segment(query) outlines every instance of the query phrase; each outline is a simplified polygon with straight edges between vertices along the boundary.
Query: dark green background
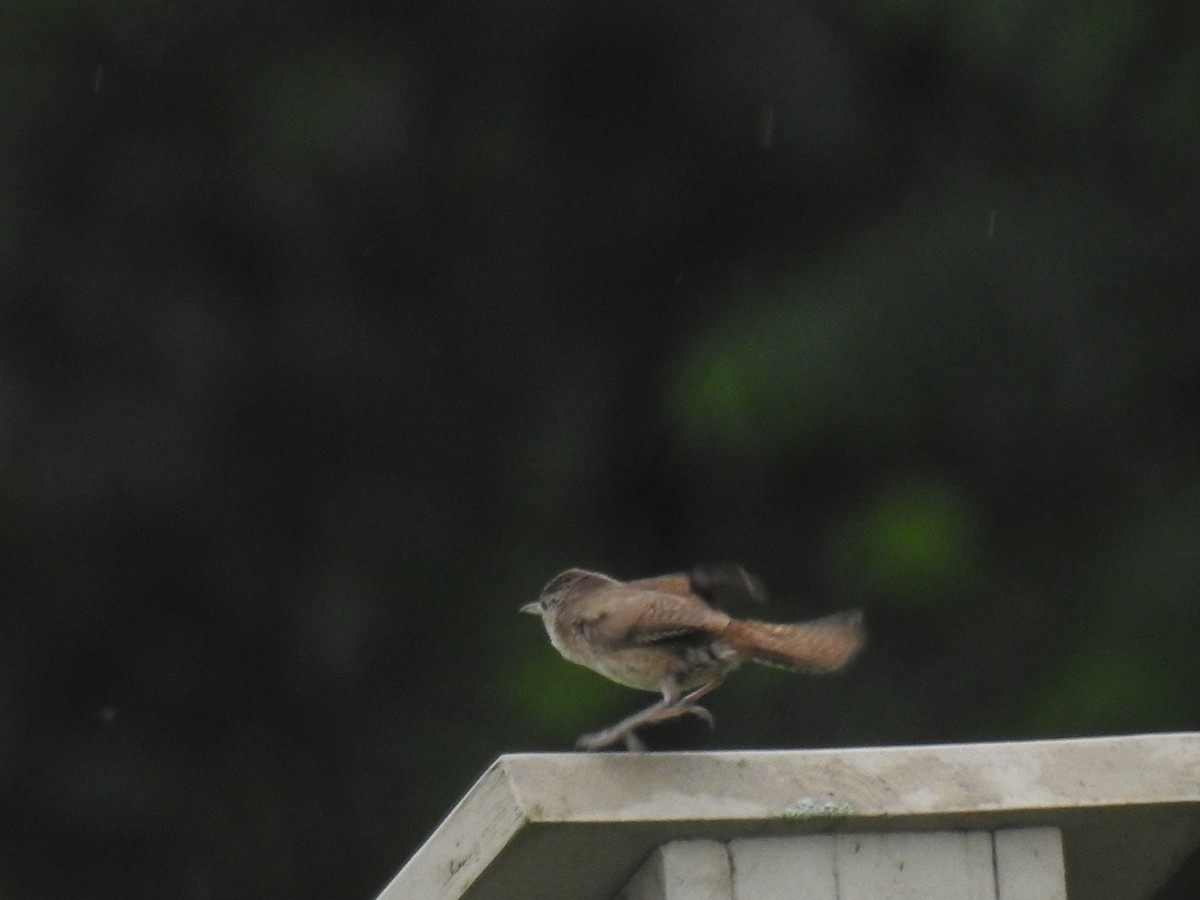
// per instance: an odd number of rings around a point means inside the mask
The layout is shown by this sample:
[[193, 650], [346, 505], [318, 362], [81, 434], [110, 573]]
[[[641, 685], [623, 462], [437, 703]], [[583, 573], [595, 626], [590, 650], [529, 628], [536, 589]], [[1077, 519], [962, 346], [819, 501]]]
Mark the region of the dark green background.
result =
[[[747, 670], [712, 697], [716, 733], [691, 720], [646, 733], [655, 749], [773, 748], [1052, 737], [1200, 728], [1200, 7], [1193, 3], [900, 0], [539, 0], [249, 3], [232, 0], [7, 0], [0, 12], [0, 887], [4, 898], [371, 898], [493, 758], [506, 751], [558, 750], [649, 700], [559, 660], [535, 620], [515, 614], [554, 573], [574, 564], [629, 578], [733, 559], [760, 573], [776, 597], [759, 615], [784, 621], [862, 605], [872, 643], [852, 673], [826, 680]], [[1196, 897], [1199, 864], [1159, 896]]]

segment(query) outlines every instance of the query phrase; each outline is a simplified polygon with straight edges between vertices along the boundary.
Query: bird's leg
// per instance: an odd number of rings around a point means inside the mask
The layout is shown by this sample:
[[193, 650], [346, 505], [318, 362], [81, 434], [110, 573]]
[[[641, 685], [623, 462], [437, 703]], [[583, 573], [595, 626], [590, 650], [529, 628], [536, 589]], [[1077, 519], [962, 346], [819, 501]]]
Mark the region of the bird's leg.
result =
[[664, 699], [645, 709], [631, 715], [614, 725], [597, 732], [583, 735], [576, 741], [576, 748], [591, 751], [602, 749], [622, 741], [626, 743], [627, 749], [634, 750], [643, 749], [640, 741], [633, 733], [636, 728], [655, 721], [660, 713], [669, 707], [668, 698]]
[[711, 713], [704, 707], [697, 705], [695, 701], [708, 694], [723, 683], [724, 677], [718, 677], [685, 695], [678, 699], [670, 708], [672, 717], [687, 714], [693, 714], [705, 721], [711, 729], [715, 729], [715, 720]]
[[590, 751], [602, 749], [623, 740], [627, 749], [634, 752], [642, 750], [644, 746], [634, 732], [637, 728], [685, 715], [695, 715], [714, 727], [714, 720], [709, 710], [695, 704], [695, 700], [706, 695], [720, 685], [722, 678], [718, 678], [683, 696], [678, 686], [671, 681], [663, 686], [663, 700], [633, 714], [614, 725], [597, 732], [583, 735], [576, 743], [577, 748]]

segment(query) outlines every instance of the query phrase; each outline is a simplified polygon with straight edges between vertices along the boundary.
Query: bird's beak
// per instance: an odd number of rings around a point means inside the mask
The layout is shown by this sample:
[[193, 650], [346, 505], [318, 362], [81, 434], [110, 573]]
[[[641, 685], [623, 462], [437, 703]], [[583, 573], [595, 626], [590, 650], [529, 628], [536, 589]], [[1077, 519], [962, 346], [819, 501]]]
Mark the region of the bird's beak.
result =
[[521, 612], [540, 616], [543, 611], [540, 601], [533, 601], [520, 607], [519, 611]]

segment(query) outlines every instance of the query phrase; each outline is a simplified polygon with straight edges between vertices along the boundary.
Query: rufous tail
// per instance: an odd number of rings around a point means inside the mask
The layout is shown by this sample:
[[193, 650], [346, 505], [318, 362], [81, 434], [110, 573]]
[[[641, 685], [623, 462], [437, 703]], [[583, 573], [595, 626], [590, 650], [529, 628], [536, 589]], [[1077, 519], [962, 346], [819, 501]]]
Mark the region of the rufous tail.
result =
[[755, 662], [801, 672], [820, 673], [835, 671], [848, 664], [857, 654], [865, 642], [861, 611], [851, 611], [797, 624], [774, 624], [748, 620], [731, 620], [722, 635], [738, 652]]

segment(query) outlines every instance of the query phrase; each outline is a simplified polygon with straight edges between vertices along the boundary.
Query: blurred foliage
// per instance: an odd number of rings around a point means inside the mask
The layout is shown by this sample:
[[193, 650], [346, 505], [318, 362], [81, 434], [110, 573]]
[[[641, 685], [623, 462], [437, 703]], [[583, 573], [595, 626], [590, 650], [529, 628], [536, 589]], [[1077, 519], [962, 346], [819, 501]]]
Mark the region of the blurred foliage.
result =
[[888, 596], [897, 601], [928, 602], [943, 599], [957, 599], [980, 554], [969, 510], [961, 499], [945, 484], [896, 484], [866, 512], [855, 516], [840, 558], [848, 566], [842, 578], [857, 587], [860, 592]]
[[[0, 14], [0, 528], [0, 759], [5, 897], [372, 897], [497, 753], [568, 748], [575, 736], [628, 712], [644, 699], [560, 660], [519, 605], [571, 564], [632, 578], [732, 558], [759, 572], [777, 597], [759, 616], [786, 620], [862, 605], [872, 634], [867, 654], [847, 677], [822, 680], [747, 670], [715, 694], [716, 734], [689, 720], [646, 734], [654, 748], [783, 747], [1024, 738], [1199, 728], [1200, 540], [1200, 6], [1109, 0], [1089, 4], [920, 0], [554, 3], [260, 4], [9, 0]], [[1200, 865], [1195, 859], [1158, 896], [1195, 897]]]

